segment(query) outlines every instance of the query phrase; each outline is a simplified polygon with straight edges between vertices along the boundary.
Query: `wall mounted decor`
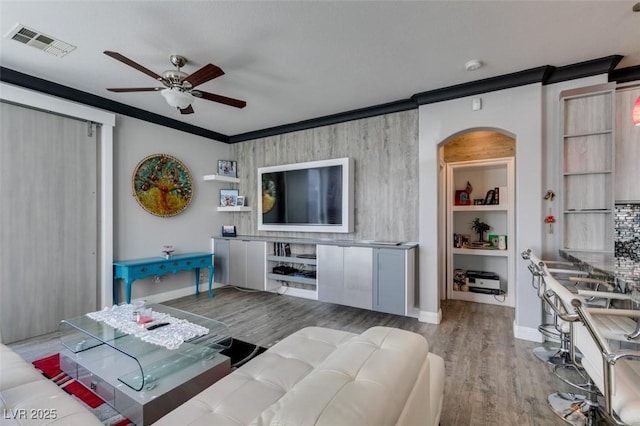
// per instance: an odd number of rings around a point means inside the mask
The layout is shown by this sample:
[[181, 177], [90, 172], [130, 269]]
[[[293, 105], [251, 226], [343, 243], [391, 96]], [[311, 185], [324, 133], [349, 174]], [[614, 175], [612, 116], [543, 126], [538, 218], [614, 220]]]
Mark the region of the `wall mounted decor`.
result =
[[223, 176], [237, 178], [237, 162], [229, 160], [218, 160], [218, 175]]
[[237, 205], [237, 200], [239, 192], [237, 189], [220, 189], [220, 207], [232, 207]]
[[164, 217], [174, 216], [182, 212], [191, 203], [193, 192], [193, 183], [191, 174], [185, 165], [173, 156], [165, 154], [153, 154], [140, 161], [133, 172], [133, 194], [142, 208], [154, 215]]

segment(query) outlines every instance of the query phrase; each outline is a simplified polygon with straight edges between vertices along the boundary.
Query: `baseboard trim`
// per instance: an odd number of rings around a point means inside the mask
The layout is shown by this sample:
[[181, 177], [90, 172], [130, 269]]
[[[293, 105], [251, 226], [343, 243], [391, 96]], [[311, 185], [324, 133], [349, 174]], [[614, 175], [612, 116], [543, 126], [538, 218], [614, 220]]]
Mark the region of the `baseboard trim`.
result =
[[438, 312], [420, 311], [418, 316], [418, 320], [421, 322], [433, 324], [440, 324], [440, 323], [442, 319], [442, 310], [440, 309], [439, 308]]
[[513, 329], [514, 337], [518, 339], [530, 341], [539, 343], [543, 343], [545, 340], [543, 335], [536, 328], [522, 327], [517, 325], [515, 320], [513, 324]]
[[[149, 303], [161, 303], [170, 300], [191, 295], [194, 295], [194, 286], [189, 286], [170, 291], [146, 296], [142, 298], [136, 300], [143, 300]], [[208, 282], [199, 285], [199, 290], [201, 294], [204, 292], [205, 296], [208, 291]], [[213, 282], [212, 286], [212, 290], [219, 288], [226, 286], [225, 285]], [[214, 293], [215, 296], [215, 290]]]

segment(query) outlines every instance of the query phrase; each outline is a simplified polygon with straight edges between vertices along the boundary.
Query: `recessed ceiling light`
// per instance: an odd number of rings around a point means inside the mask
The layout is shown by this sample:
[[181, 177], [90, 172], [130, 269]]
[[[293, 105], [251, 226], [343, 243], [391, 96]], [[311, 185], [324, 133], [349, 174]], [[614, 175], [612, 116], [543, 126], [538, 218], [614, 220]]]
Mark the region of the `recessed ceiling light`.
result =
[[632, 8], [633, 11], [636, 12], [640, 12], [640, 2], [639, 2], [635, 4]]
[[476, 59], [472, 59], [465, 63], [465, 70], [469, 71], [473, 71], [477, 70], [483, 66], [481, 65], [483, 65], [481, 61]]

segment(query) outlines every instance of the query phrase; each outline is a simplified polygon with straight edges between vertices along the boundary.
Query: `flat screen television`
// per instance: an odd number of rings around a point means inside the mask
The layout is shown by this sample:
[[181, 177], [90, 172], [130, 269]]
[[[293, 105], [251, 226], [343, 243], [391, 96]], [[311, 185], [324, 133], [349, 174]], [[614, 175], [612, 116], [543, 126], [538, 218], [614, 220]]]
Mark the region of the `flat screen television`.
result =
[[329, 232], [344, 233], [353, 232], [353, 160], [348, 158], [326, 160], [258, 168], [258, 192], [261, 196], [258, 215], [258, 230], [308, 232]]

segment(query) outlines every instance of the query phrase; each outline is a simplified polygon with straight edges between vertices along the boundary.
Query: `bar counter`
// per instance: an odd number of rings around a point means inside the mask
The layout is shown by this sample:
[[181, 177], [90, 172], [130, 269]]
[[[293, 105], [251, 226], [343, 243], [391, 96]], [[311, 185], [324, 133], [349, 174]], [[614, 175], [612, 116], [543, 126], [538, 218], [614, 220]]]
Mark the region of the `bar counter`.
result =
[[572, 262], [579, 264], [581, 268], [588, 271], [594, 275], [603, 275], [614, 280], [618, 283], [623, 291], [630, 291], [634, 289], [640, 292], [640, 260], [635, 260], [629, 257], [617, 257], [610, 253], [602, 253], [575, 251], [560, 250], [560, 256]]

